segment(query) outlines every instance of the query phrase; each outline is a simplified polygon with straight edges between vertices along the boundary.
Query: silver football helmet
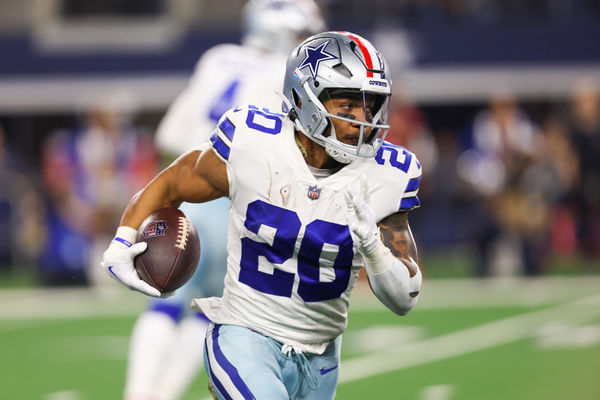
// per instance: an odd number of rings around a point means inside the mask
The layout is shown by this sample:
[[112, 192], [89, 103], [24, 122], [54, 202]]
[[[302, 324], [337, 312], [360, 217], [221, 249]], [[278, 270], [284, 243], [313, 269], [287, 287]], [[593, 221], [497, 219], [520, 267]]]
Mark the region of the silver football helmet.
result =
[[[371, 158], [375, 156], [389, 129], [388, 118], [392, 83], [387, 65], [384, 59], [371, 43], [359, 36], [348, 32], [323, 32], [308, 38], [293, 51], [287, 62], [283, 91], [284, 101], [284, 110], [295, 123], [297, 129], [314, 141], [324, 147], [328, 154], [338, 162], [348, 163], [357, 157]], [[324, 102], [337, 96], [350, 97], [361, 99], [365, 118], [361, 121], [348, 114], [332, 114], [325, 108]], [[347, 144], [338, 139], [331, 119], [348, 121], [360, 126], [360, 135], [357, 144]]]
[[308, 36], [319, 32], [325, 29], [325, 24], [318, 7], [313, 0], [249, 0], [246, 4], [243, 11], [243, 27], [244, 35], [242, 39], [243, 44], [259, 48], [271, 52], [279, 52], [288, 55], [299, 42]]

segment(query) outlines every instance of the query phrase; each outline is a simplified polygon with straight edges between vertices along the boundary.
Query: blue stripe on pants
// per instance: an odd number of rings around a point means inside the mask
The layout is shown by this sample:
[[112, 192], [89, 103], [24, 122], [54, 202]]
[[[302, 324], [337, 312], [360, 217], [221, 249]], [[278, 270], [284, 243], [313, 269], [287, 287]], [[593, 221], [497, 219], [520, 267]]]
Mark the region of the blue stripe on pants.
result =
[[211, 380], [215, 386], [217, 391], [227, 400], [231, 400], [233, 399], [229, 396], [221, 382], [217, 379], [216, 375], [212, 372], [212, 367], [210, 367], [210, 359], [208, 355], [207, 341], [206, 343], [205, 341], [205, 346], [206, 360], [208, 361], [209, 365], [208, 372], [210, 375]]
[[239, 375], [237, 370], [227, 359], [221, 350], [218, 343], [219, 330], [222, 325], [215, 324], [212, 333], [213, 347], [213, 351], [215, 358], [217, 362], [230, 378], [233, 383], [238, 390], [246, 400], [255, 400], [254, 396]]

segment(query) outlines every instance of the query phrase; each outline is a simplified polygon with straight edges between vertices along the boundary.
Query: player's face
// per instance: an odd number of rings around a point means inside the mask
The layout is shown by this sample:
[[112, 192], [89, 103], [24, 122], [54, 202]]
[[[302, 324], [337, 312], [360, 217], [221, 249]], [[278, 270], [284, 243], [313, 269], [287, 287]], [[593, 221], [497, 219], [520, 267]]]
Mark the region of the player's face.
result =
[[[362, 94], [352, 94], [348, 94], [331, 98], [323, 103], [329, 113], [345, 118], [351, 119], [360, 122], [372, 122], [373, 118], [373, 108], [376, 100], [371, 96], [367, 96], [364, 100]], [[331, 118], [336, 134], [337, 139], [343, 143], [356, 146], [358, 143], [360, 135], [360, 124], [334, 118]], [[373, 127], [365, 127], [364, 131], [363, 140], [369, 137]]]

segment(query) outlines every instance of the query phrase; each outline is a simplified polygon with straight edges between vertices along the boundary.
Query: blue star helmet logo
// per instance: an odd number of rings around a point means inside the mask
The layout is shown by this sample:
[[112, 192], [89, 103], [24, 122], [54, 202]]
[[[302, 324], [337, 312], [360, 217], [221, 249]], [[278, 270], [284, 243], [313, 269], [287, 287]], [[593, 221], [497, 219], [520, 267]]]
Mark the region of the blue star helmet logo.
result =
[[317, 74], [320, 62], [333, 59], [337, 59], [339, 58], [325, 51], [324, 50], [331, 40], [323, 43], [316, 47], [312, 47], [308, 46], [305, 49], [305, 57], [301, 64], [297, 67], [300, 69], [304, 68], [308, 66], [314, 79], [316, 79]]

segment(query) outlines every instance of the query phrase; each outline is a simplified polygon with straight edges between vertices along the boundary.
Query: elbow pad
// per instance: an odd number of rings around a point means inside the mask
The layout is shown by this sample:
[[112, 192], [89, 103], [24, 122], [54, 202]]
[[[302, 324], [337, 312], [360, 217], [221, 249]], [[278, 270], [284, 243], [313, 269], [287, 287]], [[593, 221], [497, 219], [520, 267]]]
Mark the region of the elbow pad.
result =
[[393, 258], [391, 265], [382, 272], [376, 273], [371, 271], [371, 268], [367, 268], [367, 272], [370, 284], [375, 295], [385, 306], [398, 315], [405, 315], [414, 307], [418, 300], [419, 296], [411, 297], [409, 293], [420, 292], [422, 281], [422, 275], [419, 268], [415, 276], [410, 277], [408, 269], [401, 261], [394, 257]]

